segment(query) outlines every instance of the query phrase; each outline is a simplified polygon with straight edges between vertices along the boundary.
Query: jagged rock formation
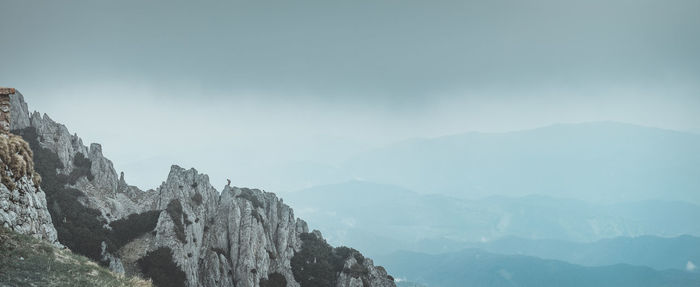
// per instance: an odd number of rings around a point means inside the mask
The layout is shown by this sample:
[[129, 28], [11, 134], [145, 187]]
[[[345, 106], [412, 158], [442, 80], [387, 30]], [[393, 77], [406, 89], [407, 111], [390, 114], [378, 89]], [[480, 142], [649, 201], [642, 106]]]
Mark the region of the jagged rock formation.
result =
[[[272, 193], [251, 189], [226, 186], [220, 193], [210, 183], [207, 175], [198, 173], [194, 168], [188, 170], [173, 165], [166, 181], [156, 190], [143, 191], [126, 183], [123, 173], [118, 176], [110, 160], [104, 157], [100, 144], [91, 144], [88, 149], [77, 135], [71, 135], [66, 127], [37, 112], [30, 113], [22, 95], [18, 92], [12, 96], [12, 130], [16, 132], [30, 130], [35, 144], [55, 154], [58, 167], [56, 176], [72, 190], [77, 190], [76, 199], [89, 210], [95, 210], [104, 229], [90, 232], [100, 235], [89, 239], [102, 241], [98, 259], [115, 271], [153, 278], [155, 285], [170, 286], [261, 286], [261, 280], [269, 287], [279, 283], [295, 287], [300, 286], [292, 271], [292, 258], [302, 250], [302, 235], [310, 232], [305, 222], [294, 217], [293, 210]], [[353, 286], [374, 287], [396, 286], [383, 268], [374, 266], [369, 258], [361, 264], [367, 272], [357, 273], [345, 268], [337, 273], [337, 287]], [[173, 263], [175, 268], [163, 267]], [[177, 282], [178, 278], [183, 278], [184, 282]], [[349, 262], [351, 267], [358, 262]], [[84, 163], [84, 156], [90, 162]]]
[[0, 135], [0, 173], [2, 177], [2, 184], [0, 184], [0, 225], [21, 234], [31, 235], [36, 238], [46, 240], [52, 243], [57, 243], [57, 234], [48, 211], [45, 195], [38, 184], [41, 177], [34, 171], [32, 153], [27, 143], [18, 136], [12, 135]]
[[[386, 287], [395, 286], [393, 280], [387, 280], [388, 276], [389, 276], [384, 268], [380, 266], [374, 267], [373, 262], [371, 259], [366, 258], [361, 265], [367, 270], [368, 274], [365, 276], [356, 276], [351, 272], [341, 272], [337, 280], [337, 286], [357, 287], [370, 286], [377, 286]], [[358, 263], [355, 258], [351, 257], [347, 259], [344, 265], [344, 270], [351, 270]]]

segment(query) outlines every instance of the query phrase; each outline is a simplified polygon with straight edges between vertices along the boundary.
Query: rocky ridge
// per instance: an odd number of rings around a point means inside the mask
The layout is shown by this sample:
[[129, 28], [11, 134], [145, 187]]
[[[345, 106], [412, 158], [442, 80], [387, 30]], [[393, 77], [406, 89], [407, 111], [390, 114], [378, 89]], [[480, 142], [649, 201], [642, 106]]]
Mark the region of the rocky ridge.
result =
[[[57, 234], [48, 211], [45, 195], [37, 183], [41, 179], [34, 171], [32, 163], [32, 155], [27, 143], [17, 136], [13, 135], [0, 135], [0, 172], [3, 176], [3, 184], [0, 184], [0, 226], [22, 234], [30, 235], [38, 239], [42, 239], [57, 245]], [[25, 156], [16, 156], [22, 152]]]
[[[165, 182], [155, 190], [143, 191], [126, 183], [123, 173], [118, 177], [110, 159], [104, 158], [100, 144], [91, 144], [88, 149], [76, 134], [71, 134], [65, 126], [38, 112], [30, 113], [22, 95], [18, 92], [11, 97], [12, 107], [12, 130], [35, 129], [38, 143], [44, 148], [55, 153], [62, 166], [56, 171], [62, 175], [72, 175], [77, 168], [75, 162], [85, 156], [89, 161], [89, 176], [81, 176], [67, 185], [83, 193], [78, 199], [84, 206], [98, 211], [108, 233], [119, 222], [132, 220], [134, 216], [156, 211], [155, 227], [147, 232], [139, 232], [122, 245], [114, 244], [108, 240], [102, 241], [101, 260], [113, 270], [131, 275], [151, 276], [143, 258], [150, 258], [164, 247], [171, 252], [173, 261], [184, 275], [185, 280], [181, 286], [261, 286], [262, 281], [267, 286], [274, 286], [271, 278], [280, 278], [274, 282], [286, 281], [286, 286], [300, 286], [292, 271], [292, 259], [302, 248], [301, 235], [309, 232], [307, 225], [303, 220], [294, 217], [293, 210], [274, 194], [258, 190], [227, 186], [220, 192], [210, 184], [208, 176], [193, 169], [184, 169], [174, 164]], [[383, 268], [374, 266], [372, 261], [368, 259], [361, 262], [366, 271], [362, 273], [350, 272], [347, 267], [337, 272], [336, 287], [355, 286], [396, 286]], [[358, 265], [350, 255], [346, 263], [348, 267]]]

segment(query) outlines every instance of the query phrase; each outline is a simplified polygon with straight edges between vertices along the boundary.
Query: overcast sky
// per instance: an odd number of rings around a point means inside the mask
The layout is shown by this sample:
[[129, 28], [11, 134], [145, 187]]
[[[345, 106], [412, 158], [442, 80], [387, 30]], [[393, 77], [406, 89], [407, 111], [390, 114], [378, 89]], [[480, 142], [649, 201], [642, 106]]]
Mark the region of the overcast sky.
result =
[[700, 0], [612, 0], [378, 1], [0, 1], [0, 86], [14, 86], [24, 94], [32, 109], [44, 111], [89, 142], [101, 142], [118, 169], [127, 171], [127, 180], [144, 187], [154, 187], [164, 179], [171, 163], [197, 167], [221, 182], [227, 174], [239, 174], [242, 184], [265, 185], [242, 172], [254, 164], [267, 168], [264, 162], [324, 159], [330, 163], [356, 151], [412, 137], [427, 137], [471, 131], [507, 131], [559, 123], [609, 120], [680, 130], [700, 130]]

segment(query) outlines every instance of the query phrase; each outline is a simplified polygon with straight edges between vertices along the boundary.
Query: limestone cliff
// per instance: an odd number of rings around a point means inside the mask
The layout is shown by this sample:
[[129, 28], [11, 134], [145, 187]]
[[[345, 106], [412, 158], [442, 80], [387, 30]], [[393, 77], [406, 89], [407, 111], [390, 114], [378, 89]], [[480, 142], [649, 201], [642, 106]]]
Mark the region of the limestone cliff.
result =
[[[87, 256], [100, 261], [115, 271], [152, 278], [156, 285], [167, 286], [303, 286], [295, 276], [293, 265], [303, 261], [298, 257], [304, 246], [302, 238], [309, 233], [307, 225], [303, 220], [294, 217], [293, 210], [274, 194], [258, 190], [227, 186], [220, 192], [210, 184], [208, 176], [194, 170], [173, 166], [165, 182], [155, 190], [143, 191], [126, 183], [123, 174], [118, 176], [110, 160], [104, 157], [100, 144], [92, 144], [88, 149], [77, 135], [71, 135], [66, 127], [37, 112], [31, 113], [21, 94], [17, 92], [12, 98], [12, 130], [33, 144], [32, 149], [39, 149], [43, 164], [51, 163], [50, 168], [42, 167], [47, 178], [66, 188], [57, 194], [70, 194], [79, 204], [80, 213], [68, 213], [59, 205], [69, 201], [63, 197], [49, 210], [62, 218], [59, 223], [75, 221], [58, 229], [59, 241], [63, 238], [80, 242], [64, 242], [65, 245], [83, 249]], [[338, 287], [353, 286], [395, 286], [393, 280], [383, 268], [374, 266], [372, 261], [353, 262], [353, 253], [332, 253], [345, 263], [329, 270], [333, 284]], [[75, 225], [81, 225], [78, 230], [89, 230], [86, 235], [76, 231]], [[84, 222], [85, 214], [96, 218]], [[317, 264], [315, 259], [305, 263]]]
[[31, 235], [36, 238], [46, 240], [52, 243], [57, 243], [57, 236], [48, 211], [45, 195], [39, 186], [40, 177], [33, 169], [33, 155], [27, 143], [18, 136], [0, 134], [0, 173], [2, 177], [2, 184], [0, 184], [0, 225], [21, 234]]

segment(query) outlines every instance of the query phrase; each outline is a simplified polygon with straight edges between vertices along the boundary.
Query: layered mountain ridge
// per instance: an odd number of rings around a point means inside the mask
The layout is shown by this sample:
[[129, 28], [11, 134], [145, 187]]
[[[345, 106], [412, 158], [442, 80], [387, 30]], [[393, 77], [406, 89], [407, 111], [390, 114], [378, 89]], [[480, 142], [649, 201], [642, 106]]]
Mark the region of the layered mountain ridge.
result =
[[[44, 179], [41, 186], [47, 193], [47, 206], [60, 243], [109, 267], [114, 271], [151, 278], [157, 286], [173, 286], [395, 286], [392, 278], [382, 267], [375, 267], [371, 259], [365, 258], [354, 249], [330, 248], [318, 232], [309, 233], [307, 223], [295, 217], [292, 209], [274, 194], [254, 189], [240, 188], [227, 185], [221, 192], [212, 186], [207, 175], [173, 165], [165, 182], [155, 190], [143, 191], [126, 183], [123, 172], [119, 177], [110, 160], [104, 157], [100, 144], [91, 144], [89, 149], [76, 134], [71, 134], [65, 126], [38, 112], [30, 113], [22, 95], [18, 92], [11, 97], [12, 114], [11, 129], [25, 139], [34, 151], [37, 170]], [[322, 247], [327, 258], [316, 258], [322, 255], [311, 254], [312, 258], [304, 258], [304, 248]], [[308, 274], [310, 269], [328, 274]], [[321, 264], [326, 261], [340, 264]], [[327, 281], [317, 282], [322, 277]]]
[[474, 286], [529, 286], [538, 287], [559, 286], [594, 287], [644, 286], [655, 287], [662, 286], [691, 287], [700, 285], [700, 274], [676, 269], [656, 270], [649, 267], [620, 264], [597, 266], [583, 266], [560, 261], [521, 255], [504, 255], [476, 249], [466, 249], [458, 252], [439, 254], [430, 254], [402, 251], [387, 256], [382, 260], [391, 265], [396, 275], [429, 286], [451, 287]]
[[318, 186], [284, 195], [285, 200], [295, 207], [298, 215], [304, 218], [311, 224], [323, 230], [326, 237], [330, 242], [341, 242], [353, 246], [374, 257], [400, 250], [430, 253], [455, 252], [467, 247], [482, 247], [471, 243], [492, 241], [510, 237], [516, 237], [531, 240], [554, 240], [583, 243], [592, 243], [600, 240], [624, 237], [637, 237], [647, 235], [670, 238], [686, 235], [700, 236], [700, 226], [692, 219], [700, 217], [700, 206], [682, 201], [650, 200], [609, 203], [598, 203], [540, 195], [532, 195], [520, 197], [496, 196], [472, 200], [452, 197], [439, 194], [423, 194], [397, 186], [363, 181], [351, 181], [342, 183]]

